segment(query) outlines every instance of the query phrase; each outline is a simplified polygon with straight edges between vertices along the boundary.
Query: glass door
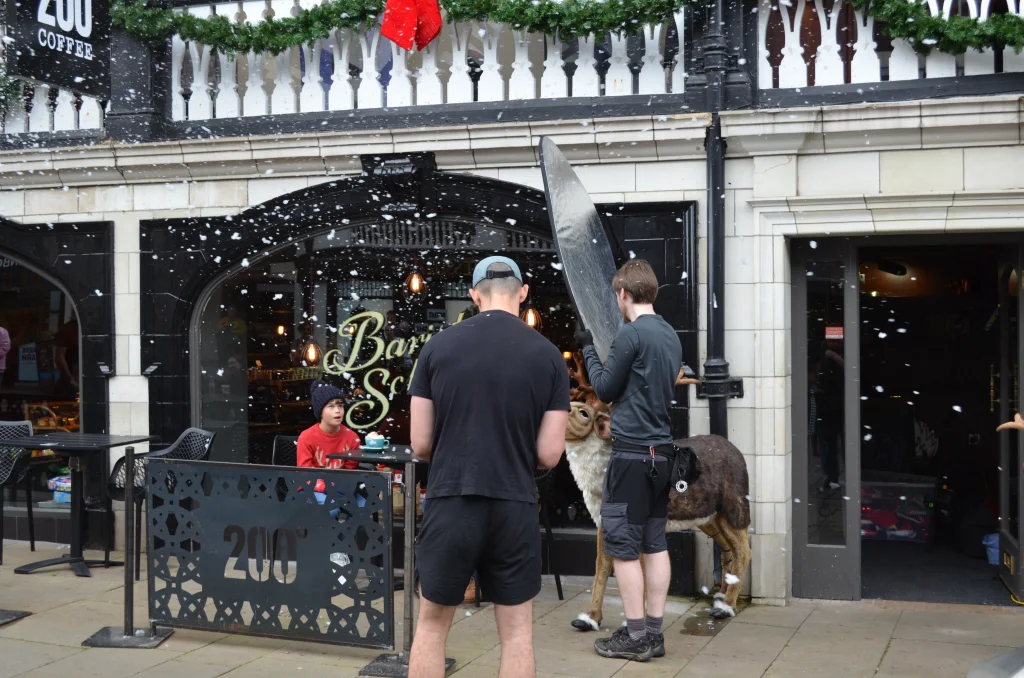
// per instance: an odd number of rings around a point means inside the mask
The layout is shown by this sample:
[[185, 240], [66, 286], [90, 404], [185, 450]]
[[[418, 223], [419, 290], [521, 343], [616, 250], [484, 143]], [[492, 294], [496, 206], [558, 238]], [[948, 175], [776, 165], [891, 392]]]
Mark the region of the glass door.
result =
[[[1000, 422], [1010, 422], [1020, 410], [1019, 367], [1024, 349], [1019, 330], [1019, 319], [1021, 315], [1022, 266], [1020, 248], [1010, 246], [1009, 252], [1000, 263], [1000, 283], [999, 287], [1000, 307], [1000, 349], [998, 378], [991, 381], [992, 398], [997, 401]], [[1002, 580], [1018, 599], [1022, 601], [1021, 550], [1020, 542], [1022, 471], [1024, 432], [1011, 428], [1000, 433], [1000, 515], [999, 570]]]
[[794, 528], [793, 595], [807, 598], [860, 599], [860, 470], [858, 433], [860, 426], [858, 357], [859, 353], [859, 306], [855, 249], [848, 240], [796, 242], [793, 246], [793, 466], [793, 524]]

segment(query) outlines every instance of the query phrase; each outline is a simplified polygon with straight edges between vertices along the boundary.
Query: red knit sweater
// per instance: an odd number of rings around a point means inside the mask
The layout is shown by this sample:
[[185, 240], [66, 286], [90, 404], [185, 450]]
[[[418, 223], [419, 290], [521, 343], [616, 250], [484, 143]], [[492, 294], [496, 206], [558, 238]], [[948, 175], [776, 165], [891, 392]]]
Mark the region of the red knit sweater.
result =
[[328, 454], [358, 449], [362, 443], [356, 433], [343, 425], [336, 434], [328, 434], [321, 429], [319, 424], [315, 424], [301, 433], [297, 443], [297, 466], [302, 467], [327, 468], [336, 469], [340, 468], [351, 469], [358, 468], [358, 461], [354, 460], [327, 459]]

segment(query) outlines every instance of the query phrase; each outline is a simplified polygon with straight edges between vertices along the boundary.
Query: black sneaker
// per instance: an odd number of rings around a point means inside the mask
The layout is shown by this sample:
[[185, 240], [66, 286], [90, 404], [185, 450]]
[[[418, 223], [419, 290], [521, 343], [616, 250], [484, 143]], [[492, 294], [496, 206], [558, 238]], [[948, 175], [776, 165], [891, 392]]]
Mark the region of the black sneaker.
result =
[[653, 634], [649, 632], [648, 637], [652, 647], [652, 657], [657, 658], [664, 657], [666, 653], [664, 643], [664, 637], [663, 633]]
[[595, 641], [595, 650], [601, 657], [623, 659], [640, 662], [645, 662], [653, 658], [653, 647], [649, 636], [635, 641], [630, 638], [627, 627], [623, 626], [616, 630], [611, 637]]

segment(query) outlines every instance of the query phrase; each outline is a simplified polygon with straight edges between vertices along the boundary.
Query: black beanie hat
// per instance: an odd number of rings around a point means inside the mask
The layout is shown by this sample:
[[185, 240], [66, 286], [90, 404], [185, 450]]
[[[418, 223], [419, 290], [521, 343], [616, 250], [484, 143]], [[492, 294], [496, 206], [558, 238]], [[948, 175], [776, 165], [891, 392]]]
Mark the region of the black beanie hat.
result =
[[313, 413], [318, 423], [321, 419], [322, 411], [326, 404], [335, 399], [339, 399], [344, 400], [344, 394], [339, 388], [318, 380], [313, 382], [311, 389], [311, 397]]

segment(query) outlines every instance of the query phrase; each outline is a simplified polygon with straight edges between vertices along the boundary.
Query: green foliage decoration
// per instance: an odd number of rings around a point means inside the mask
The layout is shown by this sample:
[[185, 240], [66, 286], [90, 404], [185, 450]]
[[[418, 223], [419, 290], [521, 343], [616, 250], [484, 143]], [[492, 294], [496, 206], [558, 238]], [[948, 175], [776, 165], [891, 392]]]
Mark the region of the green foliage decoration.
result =
[[885, 23], [884, 33], [890, 37], [909, 40], [915, 50], [927, 54], [932, 48], [948, 54], [961, 54], [971, 49], [980, 51], [986, 48], [1000, 50], [1009, 46], [1019, 53], [1024, 49], [1024, 17], [1012, 14], [993, 14], [983, 21], [964, 16], [953, 15], [948, 18], [932, 16], [926, 2], [912, 2], [908, 0], [851, 0], [854, 7], [866, 12], [877, 21]]
[[[175, 35], [186, 41], [195, 41], [213, 48], [219, 53], [234, 55], [249, 52], [278, 54], [291, 48], [328, 37], [332, 30], [365, 26], [374, 23], [384, 10], [384, 0], [334, 0], [300, 11], [293, 17], [273, 17], [250, 23], [237, 23], [224, 14], [201, 19], [186, 12], [147, 6], [144, 2], [114, 1], [111, 12], [114, 25], [141, 42], [158, 44]], [[535, 33], [556, 34], [565, 39], [583, 35], [608, 33], [638, 34], [644, 25], [664, 23], [685, 4], [698, 0], [440, 0], [441, 7], [450, 21], [488, 20], [507, 24], [516, 29]]]

